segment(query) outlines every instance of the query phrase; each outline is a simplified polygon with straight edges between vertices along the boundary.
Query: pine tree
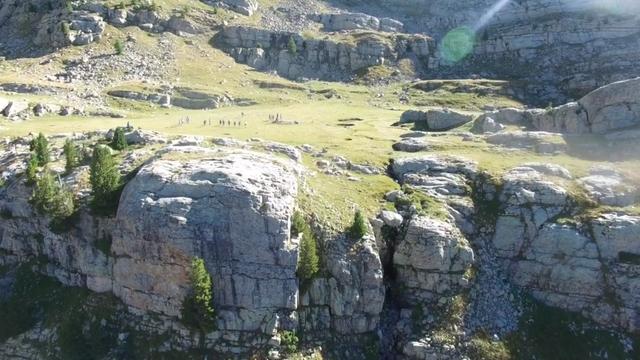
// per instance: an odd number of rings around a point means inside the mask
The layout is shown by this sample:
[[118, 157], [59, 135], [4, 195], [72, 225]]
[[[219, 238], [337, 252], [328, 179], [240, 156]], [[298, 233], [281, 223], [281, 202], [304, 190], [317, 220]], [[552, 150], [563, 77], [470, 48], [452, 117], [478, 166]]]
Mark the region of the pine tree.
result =
[[298, 277], [302, 280], [310, 280], [319, 272], [319, 258], [317, 252], [317, 246], [315, 237], [311, 233], [303, 232], [300, 245], [300, 253], [298, 262], [297, 273]]
[[215, 319], [215, 312], [213, 307], [212, 284], [211, 276], [207, 271], [205, 265], [204, 260], [200, 258], [194, 258], [191, 265], [190, 279], [192, 288], [191, 292], [185, 299], [183, 307], [183, 318], [185, 323], [201, 331], [206, 332], [214, 329]]
[[98, 146], [94, 148], [93, 157], [90, 169], [90, 180], [92, 188], [92, 207], [99, 212], [108, 212], [114, 210], [117, 203], [117, 191], [120, 184], [120, 176], [114, 160], [108, 148], [103, 146]]
[[38, 136], [35, 140], [33, 144], [33, 149], [35, 152], [36, 159], [39, 166], [43, 166], [47, 164], [50, 160], [50, 152], [48, 146], [48, 141], [45, 136], [40, 132]]
[[291, 236], [300, 236], [300, 250], [297, 267], [297, 276], [302, 280], [310, 280], [318, 273], [320, 266], [320, 261], [317, 249], [317, 241], [311, 229], [300, 212], [297, 211], [293, 213], [291, 228]]
[[118, 150], [120, 151], [126, 149], [128, 145], [126, 139], [125, 133], [123, 128], [121, 127], [117, 127], [114, 132], [112, 140], [110, 145], [114, 150]]
[[63, 150], [66, 162], [65, 165], [65, 170], [67, 174], [71, 172], [78, 164], [79, 160], [78, 155], [78, 151], [76, 147], [71, 140], [67, 139], [64, 145]]
[[32, 154], [27, 164], [26, 173], [27, 183], [28, 185], [32, 185], [36, 183], [37, 179], [38, 166], [38, 162], [35, 156], [35, 155]]
[[360, 210], [357, 210], [355, 214], [353, 223], [350, 229], [350, 234], [353, 239], [360, 239], [364, 237], [367, 233], [368, 229], [366, 225], [365, 219]]
[[55, 180], [53, 175], [49, 171], [45, 171], [42, 175], [37, 181], [32, 196], [32, 202], [34, 206], [39, 212], [43, 213], [50, 214], [53, 207], [53, 202], [58, 190], [56, 186]]
[[290, 36], [288, 42], [288, 50], [291, 55], [297, 55], [297, 46], [293, 36]]

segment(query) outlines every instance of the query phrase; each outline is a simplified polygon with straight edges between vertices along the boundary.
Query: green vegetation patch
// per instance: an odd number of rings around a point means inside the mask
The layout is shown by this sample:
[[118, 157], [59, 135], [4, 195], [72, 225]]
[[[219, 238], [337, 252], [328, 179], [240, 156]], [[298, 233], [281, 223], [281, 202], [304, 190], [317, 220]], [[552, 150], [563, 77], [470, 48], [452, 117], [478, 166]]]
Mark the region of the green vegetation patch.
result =
[[607, 359], [637, 359], [640, 355], [640, 336], [636, 335], [632, 340], [634, 352], [630, 353], [625, 352], [623, 342], [624, 336], [616, 332], [604, 329], [596, 325], [579, 314], [544, 305], [532, 300], [526, 303], [526, 311], [521, 318], [519, 330], [507, 338], [505, 342], [513, 359], [533, 359], [544, 360], [561, 359], [566, 360]]

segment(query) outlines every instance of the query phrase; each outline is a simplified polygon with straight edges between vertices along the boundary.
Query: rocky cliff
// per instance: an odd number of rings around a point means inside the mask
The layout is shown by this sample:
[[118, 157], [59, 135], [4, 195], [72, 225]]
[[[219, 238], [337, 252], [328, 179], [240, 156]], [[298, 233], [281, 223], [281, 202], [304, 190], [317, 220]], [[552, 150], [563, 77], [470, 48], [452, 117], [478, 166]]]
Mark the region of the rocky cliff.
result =
[[[328, 80], [341, 80], [348, 79], [358, 70], [377, 65], [395, 64], [410, 53], [426, 65], [435, 50], [433, 41], [429, 37], [422, 35], [405, 35], [397, 34], [387, 38], [367, 33], [354, 37], [352, 42], [305, 38], [297, 33], [277, 32], [242, 26], [233, 26], [224, 28], [214, 39], [214, 44], [222, 48], [239, 62], [244, 63], [261, 70], [275, 70], [279, 75], [293, 79], [304, 78], [318, 78]], [[289, 46], [291, 40], [296, 47]]]
[[[489, 1], [466, 1], [445, 4], [428, 0], [406, 2], [402, 1], [352, 2], [347, 5], [362, 13], [328, 14], [310, 17], [324, 24], [325, 30], [359, 31], [380, 29], [380, 20], [369, 15], [389, 16], [407, 23], [405, 27], [397, 26], [391, 30], [405, 29], [410, 34], [429, 34], [429, 51], [423, 46], [411, 45], [416, 41], [398, 42], [395, 35], [382, 35], [390, 45], [382, 46], [366, 42], [355, 47], [340, 46], [332, 51], [332, 41], [306, 41], [310, 51], [310, 56], [304, 50], [301, 57], [286, 55], [286, 41], [291, 34], [236, 28], [224, 30], [222, 48], [230, 52], [235, 59], [262, 70], [276, 70], [282, 75], [290, 78], [309, 77], [330, 79], [327, 70], [321, 64], [339, 64], [331, 68], [343, 72], [352, 72], [366, 66], [386, 64], [392, 65], [402, 58], [411, 59], [422, 78], [458, 77], [465, 78], [475, 75], [491, 78], [513, 80], [521, 86], [529, 102], [537, 104], [557, 103], [577, 98], [600, 86], [640, 74], [637, 62], [627, 60], [640, 58], [639, 8], [635, 2], [627, 1], [617, 4], [607, 4], [596, 1], [537, 0], [497, 2]], [[260, 44], [248, 42], [240, 39], [260, 39]], [[299, 49], [303, 41], [294, 34]], [[270, 38], [281, 39], [275, 47]]]

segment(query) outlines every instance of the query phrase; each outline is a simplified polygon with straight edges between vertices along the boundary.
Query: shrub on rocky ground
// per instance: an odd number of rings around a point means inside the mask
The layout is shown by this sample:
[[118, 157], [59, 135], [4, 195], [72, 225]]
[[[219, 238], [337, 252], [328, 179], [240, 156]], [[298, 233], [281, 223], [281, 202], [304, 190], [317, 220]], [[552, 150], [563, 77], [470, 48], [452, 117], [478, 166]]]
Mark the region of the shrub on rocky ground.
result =
[[366, 221], [361, 211], [357, 210], [355, 213], [353, 222], [349, 232], [353, 239], [360, 239], [364, 237], [367, 233], [368, 229], [366, 223]]

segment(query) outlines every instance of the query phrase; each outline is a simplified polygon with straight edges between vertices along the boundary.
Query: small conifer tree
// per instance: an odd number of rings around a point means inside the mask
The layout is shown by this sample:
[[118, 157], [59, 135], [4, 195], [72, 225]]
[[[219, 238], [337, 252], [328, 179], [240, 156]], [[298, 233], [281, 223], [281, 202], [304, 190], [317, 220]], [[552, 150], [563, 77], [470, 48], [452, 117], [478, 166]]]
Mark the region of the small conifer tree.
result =
[[33, 151], [35, 151], [35, 155], [37, 162], [38, 166], [43, 166], [50, 162], [50, 153], [48, 145], [48, 141], [46, 137], [40, 132], [38, 136], [35, 140], [33, 144]]
[[288, 41], [288, 52], [292, 55], [294, 56], [297, 55], [297, 46], [295, 41], [293, 37], [291, 36]]
[[112, 140], [110, 146], [115, 150], [120, 150], [118, 151], [124, 150], [126, 149], [128, 145], [126, 139], [125, 133], [123, 128], [121, 127], [117, 127], [114, 132]]
[[191, 266], [190, 280], [192, 288], [191, 292], [185, 299], [183, 306], [183, 319], [187, 325], [191, 326], [203, 332], [213, 330], [215, 323], [215, 312], [213, 307], [212, 284], [211, 276], [206, 269], [204, 260], [200, 258], [193, 258]]
[[26, 173], [27, 183], [28, 185], [32, 185], [36, 184], [37, 179], [38, 167], [38, 162], [35, 156], [35, 155], [32, 154], [27, 164]]
[[353, 239], [360, 239], [364, 237], [367, 233], [368, 229], [366, 225], [365, 219], [360, 210], [357, 210], [354, 217], [353, 223], [350, 230], [350, 234]]
[[298, 263], [297, 272], [298, 277], [302, 280], [310, 280], [319, 272], [319, 258], [317, 252], [317, 245], [315, 237], [311, 234], [307, 233], [303, 233], [301, 238], [299, 259]]
[[100, 212], [107, 212], [115, 209], [117, 202], [117, 191], [120, 185], [120, 176], [115, 162], [108, 148], [104, 146], [98, 146], [94, 148], [92, 163], [90, 167], [90, 181], [92, 189], [92, 197], [91, 204], [94, 210]]
[[67, 139], [64, 145], [63, 150], [66, 162], [65, 165], [65, 169], [66, 173], [70, 173], [78, 164], [79, 160], [77, 147], [76, 147], [71, 140]]
[[116, 42], [114, 44], [114, 50], [117, 56], [118, 55], [122, 55], [124, 51], [124, 44], [120, 41], [122, 40], [116, 40]]
[[32, 196], [32, 202], [34, 206], [39, 212], [44, 213], [50, 214], [52, 210], [53, 206], [54, 198], [58, 190], [55, 181], [54, 177], [49, 171], [45, 171], [42, 175], [37, 181]]

